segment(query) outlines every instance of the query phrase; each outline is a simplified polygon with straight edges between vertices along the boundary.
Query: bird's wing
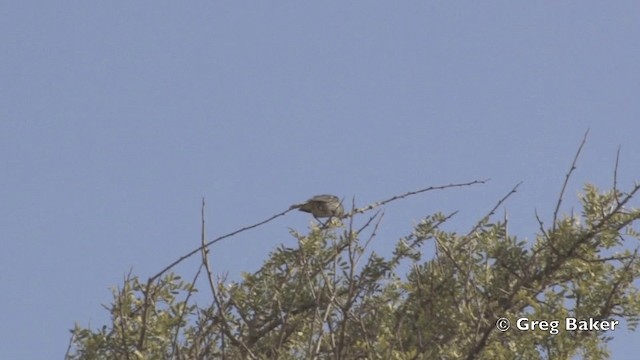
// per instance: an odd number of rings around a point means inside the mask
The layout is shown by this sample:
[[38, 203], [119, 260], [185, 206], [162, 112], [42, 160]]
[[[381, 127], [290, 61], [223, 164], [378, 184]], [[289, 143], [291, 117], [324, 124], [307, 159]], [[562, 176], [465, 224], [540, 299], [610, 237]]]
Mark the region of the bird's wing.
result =
[[337, 196], [328, 194], [320, 194], [322, 195], [317, 195], [311, 198], [309, 201], [318, 201], [325, 202], [340, 201], [340, 200]]

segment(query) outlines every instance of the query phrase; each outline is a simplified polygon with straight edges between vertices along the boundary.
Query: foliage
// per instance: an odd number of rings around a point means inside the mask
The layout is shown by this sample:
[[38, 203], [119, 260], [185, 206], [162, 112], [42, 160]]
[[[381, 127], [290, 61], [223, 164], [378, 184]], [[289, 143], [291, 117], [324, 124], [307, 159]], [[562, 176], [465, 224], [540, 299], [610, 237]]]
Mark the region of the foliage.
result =
[[[640, 296], [634, 283], [640, 275], [638, 255], [639, 233], [633, 226], [640, 217], [640, 210], [627, 206], [639, 186], [626, 194], [615, 189], [602, 192], [588, 184], [581, 197], [582, 213], [557, 219], [548, 227], [542, 223], [534, 241], [524, 241], [509, 233], [508, 220], [494, 221], [487, 215], [466, 235], [441, 229], [454, 214], [435, 213], [423, 219], [409, 235], [399, 240], [391, 254], [379, 254], [368, 249], [377, 229], [376, 214], [360, 229], [353, 229], [353, 215], [346, 224], [334, 222], [324, 226], [313, 225], [307, 235], [291, 230], [298, 243], [296, 248], [278, 247], [256, 273], [244, 275], [242, 281], [228, 283], [208, 273], [212, 302], [204, 306], [194, 304], [191, 298], [196, 288], [171, 272], [142, 284], [136, 277], [130, 277], [113, 293], [114, 301], [108, 309], [113, 323], [95, 331], [76, 325], [67, 359], [441, 359], [569, 359], [575, 356], [592, 359], [609, 358], [607, 343], [616, 331], [565, 331], [563, 322], [566, 317], [623, 320], [634, 331], [640, 315]], [[549, 330], [519, 331], [513, 327], [519, 318], [561, 321], [559, 333], [553, 336]], [[510, 319], [513, 329], [501, 333], [495, 326], [499, 318]], [[208, 269], [207, 253], [203, 252], [203, 266]]]

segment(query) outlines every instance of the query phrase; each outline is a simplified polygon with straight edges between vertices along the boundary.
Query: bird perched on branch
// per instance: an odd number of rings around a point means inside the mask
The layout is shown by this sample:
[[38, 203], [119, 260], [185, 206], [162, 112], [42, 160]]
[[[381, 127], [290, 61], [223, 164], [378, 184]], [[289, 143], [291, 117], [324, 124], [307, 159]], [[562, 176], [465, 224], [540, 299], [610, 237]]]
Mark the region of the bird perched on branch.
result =
[[321, 218], [334, 217], [341, 218], [344, 214], [344, 210], [340, 200], [337, 196], [326, 194], [317, 195], [300, 204], [295, 204], [290, 207], [290, 209], [296, 208], [300, 211], [311, 213], [316, 218]]

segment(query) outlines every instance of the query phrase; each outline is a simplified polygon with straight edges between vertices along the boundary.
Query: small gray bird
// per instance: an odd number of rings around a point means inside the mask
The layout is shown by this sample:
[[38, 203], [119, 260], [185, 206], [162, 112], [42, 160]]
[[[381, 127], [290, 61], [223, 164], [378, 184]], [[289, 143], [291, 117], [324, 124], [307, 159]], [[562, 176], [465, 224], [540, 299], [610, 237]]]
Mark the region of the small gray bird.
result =
[[317, 195], [300, 204], [295, 204], [290, 207], [290, 209], [296, 208], [304, 212], [311, 213], [316, 218], [321, 218], [334, 217], [341, 218], [344, 214], [344, 210], [340, 200], [337, 196], [326, 194]]

